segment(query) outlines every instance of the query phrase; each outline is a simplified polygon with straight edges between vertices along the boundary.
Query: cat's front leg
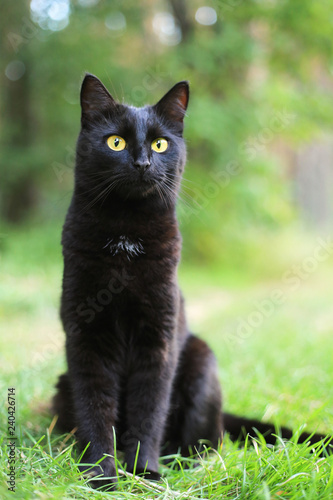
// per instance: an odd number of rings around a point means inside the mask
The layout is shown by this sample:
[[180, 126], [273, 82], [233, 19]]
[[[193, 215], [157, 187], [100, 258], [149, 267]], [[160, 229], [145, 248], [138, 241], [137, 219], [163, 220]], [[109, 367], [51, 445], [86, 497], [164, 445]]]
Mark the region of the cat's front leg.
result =
[[166, 419], [168, 414], [172, 382], [174, 374], [174, 364], [172, 359], [162, 350], [142, 346], [138, 352], [137, 362], [127, 382], [126, 415], [127, 429], [120, 437], [120, 444], [125, 452], [125, 461], [127, 465], [127, 470], [145, 474], [148, 479], [158, 480], [160, 476], [158, 472], [158, 464], [161, 442], [163, 436]]
[[[72, 391], [76, 425], [80, 447], [84, 450], [88, 446], [81, 460], [80, 470], [92, 478], [102, 475], [101, 479], [92, 480], [91, 484], [95, 487], [116, 484], [116, 471], [113, 457], [114, 453], [114, 431], [117, 415], [117, 405], [119, 390], [119, 369], [109, 358], [92, 343], [86, 342], [81, 338], [75, 340], [71, 339], [67, 341], [68, 374]], [[104, 459], [97, 465], [91, 466], [101, 459]]]

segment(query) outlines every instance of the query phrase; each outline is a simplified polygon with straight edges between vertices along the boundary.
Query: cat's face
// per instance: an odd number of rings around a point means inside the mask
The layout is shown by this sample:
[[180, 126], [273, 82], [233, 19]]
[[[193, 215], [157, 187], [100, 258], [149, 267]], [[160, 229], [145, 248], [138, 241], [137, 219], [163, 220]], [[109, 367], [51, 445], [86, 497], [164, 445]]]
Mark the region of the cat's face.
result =
[[186, 160], [186, 151], [183, 136], [183, 120], [188, 103], [189, 91], [188, 82], [181, 82], [174, 86], [156, 105], [137, 108], [117, 103], [98, 79], [92, 75], [86, 75], [81, 88], [82, 126], [77, 148], [77, 162], [76, 181], [86, 188], [87, 200], [96, 203], [103, 202], [109, 197], [116, 196], [125, 200], [135, 200], [153, 198], [167, 205], [174, 205], [179, 187], [180, 179]]

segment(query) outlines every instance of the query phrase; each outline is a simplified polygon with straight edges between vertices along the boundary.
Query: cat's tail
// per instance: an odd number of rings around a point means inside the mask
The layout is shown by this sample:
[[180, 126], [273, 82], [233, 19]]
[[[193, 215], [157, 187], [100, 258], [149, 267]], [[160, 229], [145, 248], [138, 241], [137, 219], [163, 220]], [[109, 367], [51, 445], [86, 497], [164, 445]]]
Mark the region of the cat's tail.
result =
[[[224, 431], [228, 433], [231, 440], [241, 442], [249, 435], [256, 438], [258, 432], [264, 437], [267, 444], [275, 444], [277, 439], [276, 436], [279, 436], [284, 439], [290, 440], [294, 435], [293, 431], [286, 427], [276, 427], [272, 424], [268, 423], [264, 423], [257, 420], [241, 417], [227, 413], [223, 413]], [[332, 437], [315, 433], [302, 432], [297, 439], [297, 443], [302, 443], [307, 442], [311, 445], [321, 442], [324, 449], [329, 453], [333, 453], [333, 446]]]

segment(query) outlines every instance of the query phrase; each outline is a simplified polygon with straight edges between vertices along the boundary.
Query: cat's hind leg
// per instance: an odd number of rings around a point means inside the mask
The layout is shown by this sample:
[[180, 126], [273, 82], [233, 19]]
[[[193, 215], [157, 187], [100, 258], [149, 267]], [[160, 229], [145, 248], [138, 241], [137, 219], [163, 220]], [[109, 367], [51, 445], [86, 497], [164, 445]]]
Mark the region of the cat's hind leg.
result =
[[53, 398], [52, 403], [52, 410], [53, 414], [58, 415], [57, 426], [60, 431], [64, 432], [68, 432], [72, 431], [75, 427], [75, 421], [74, 408], [72, 399], [71, 388], [69, 378], [67, 372], [59, 377], [58, 381], [56, 385], [57, 392]]
[[184, 456], [189, 455], [189, 448], [201, 450], [200, 441], [205, 439], [207, 446], [217, 447], [222, 434], [222, 398], [218, 375], [217, 364], [213, 353], [204, 341], [190, 334], [187, 340], [180, 359], [177, 374], [174, 382], [169, 415], [164, 438], [165, 447], [161, 450], [164, 455], [180, 452]]

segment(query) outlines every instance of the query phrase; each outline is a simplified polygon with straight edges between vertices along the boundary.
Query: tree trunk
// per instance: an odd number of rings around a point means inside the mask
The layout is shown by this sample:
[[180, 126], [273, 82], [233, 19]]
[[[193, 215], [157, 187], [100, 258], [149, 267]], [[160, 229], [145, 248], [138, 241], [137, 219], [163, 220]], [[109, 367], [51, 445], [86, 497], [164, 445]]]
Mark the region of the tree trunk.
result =
[[30, 84], [29, 75], [30, 69], [29, 46], [32, 35], [29, 14], [29, 2], [25, 0], [18, 0], [14, 2], [6, 0], [0, 22], [2, 52], [1, 61], [5, 71], [1, 73], [1, 113], [2, 119], [1, 123], [2, 151], [0, 158], [0, 207], [1, 215], [10, 222], [20, 222], [28, 213], [36, 201], [36, 191], [34, 176], [28, 167], [31, 162], [31, 153], [30, 148], [33, 141], [32, 112], [30, 102]]
[[186, 0], [170, 0], [170, 4], [172, 8], [174, 15], [178, 22], [180, 26], [182, 33], [182, 38], [183, 42], [187, 41], [192, 31], [192, 24], [189, 20], [188, 11], [186, 3]]

